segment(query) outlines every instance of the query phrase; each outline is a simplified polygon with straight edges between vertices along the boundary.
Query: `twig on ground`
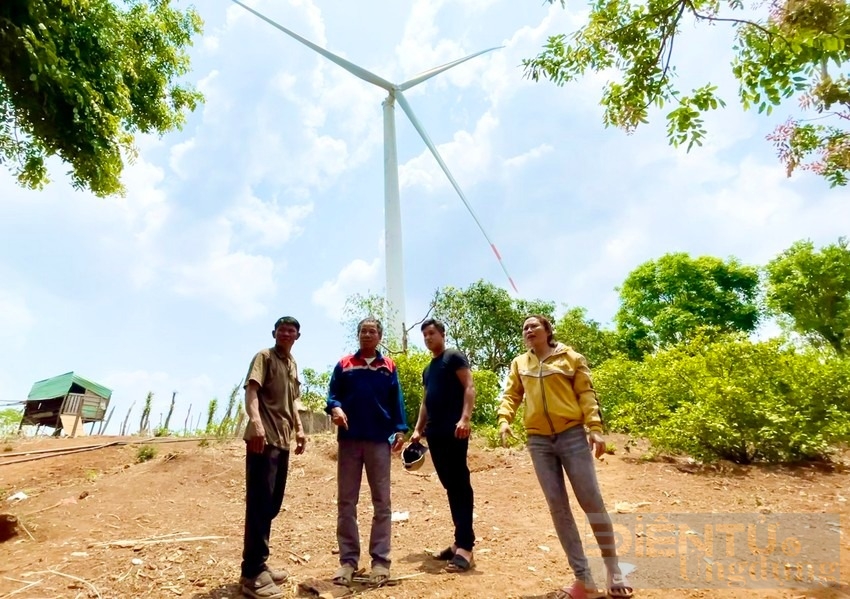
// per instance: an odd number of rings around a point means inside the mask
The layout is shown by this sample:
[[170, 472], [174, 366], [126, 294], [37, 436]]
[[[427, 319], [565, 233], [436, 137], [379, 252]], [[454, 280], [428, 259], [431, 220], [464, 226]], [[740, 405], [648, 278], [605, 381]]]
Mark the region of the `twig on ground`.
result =
[[141, 545], [150, 545], [179, 542], [192, 542], [206, 540], [224, 539], [226, 536], [197, 536], [195, 537], [163, 538], [150, 538], [131, 540], [120, 540], [96, 543], [89, 545], [92, 547], [111, 547], [126, 548]]
[[18, 519], [18, 524], [26, 533], [30, 538], [32, 541], [36, 541], [34, 537], [24, 524], [21, 519]]
[[27, 590], [37, 585], [42, 583], [42, 580], [32, 581], [34, 582], [28, 582], [15, 579], [3, 576], [6, 579], [15, 582], [20, 583], [26, 586], [10, 592], [4, 595], [0, 596], [0, 599], [5, 599]]
[[52, 505], [24, 514], [27, 517], [41, 513], [62, 505], [62, 501], [59, 501]]
[[129, 568], [124, 574], [119, 577], [116, 582], [120, 582], [122, 581], [133, 571], [134, 567]]
[[32, 572], [27, 574], [50, 574], [70, 579], [86, 585], [99, 599], [103, 598], [96, 586], [82, 578], [61, 572], [53, 569], [48, 569], [44, 571]]

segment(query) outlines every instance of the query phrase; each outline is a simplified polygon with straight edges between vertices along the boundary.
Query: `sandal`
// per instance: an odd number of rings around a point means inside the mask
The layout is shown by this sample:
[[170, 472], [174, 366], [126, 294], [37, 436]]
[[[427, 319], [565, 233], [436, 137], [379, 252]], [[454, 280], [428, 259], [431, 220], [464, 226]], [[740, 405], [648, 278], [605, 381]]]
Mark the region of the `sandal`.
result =
[[628, 586], [628, 582], [623, 574], [617, 574], [609, 576], [607, 592], [609, 597], [613, 599], [631, 599], [634, 593], [632, 587]]
[[581, 581], [576, 580], [568, 587], [559, 590], [554, 593], [553, 599], [587, 599], [587, 594], [585, 585]]
[[432, 553], [432, 557], [437, 560], [446, 561], [450, 561], [455, 555], [455, 551], [451, 545], [440, 552], [436, 552]]
[[390, 579], [390, 570], [386, 566], [380, 565], [374, 565], [372, 568], [369, 578], [369, 584], [372, 586], [379, 587], [387, 583]]
[[474, 566], [474, 560], [471, 558], [468, 560], [459, 554], [454, 554], [446, 567], [446, 572], [467, 572]]
[[332, 580], [334, 584], [347, 587], [351, 585], [355, 572], [355, 568], [348, 564], [347, 564], [340, 567], [335, 573]]

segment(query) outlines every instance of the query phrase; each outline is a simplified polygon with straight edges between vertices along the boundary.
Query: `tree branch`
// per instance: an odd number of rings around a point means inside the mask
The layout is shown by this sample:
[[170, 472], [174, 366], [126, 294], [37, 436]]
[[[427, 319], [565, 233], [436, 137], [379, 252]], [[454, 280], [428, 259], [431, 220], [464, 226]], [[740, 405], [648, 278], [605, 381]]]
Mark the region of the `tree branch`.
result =
[[739, 25], [748, 25], [759, 30], [771, 39], [777, 37], [786, 43], [786, 45], [790, 45], [787, 39], [779, 33], [772, 31], [757, 23], [746, 19], [728, 18], [705, 15], [697, 11], [691, 0], [682, 0], [689, 6], [692, 13], [697, 19], [706, 20], [712, 22], [722, 22], [731, 23]]

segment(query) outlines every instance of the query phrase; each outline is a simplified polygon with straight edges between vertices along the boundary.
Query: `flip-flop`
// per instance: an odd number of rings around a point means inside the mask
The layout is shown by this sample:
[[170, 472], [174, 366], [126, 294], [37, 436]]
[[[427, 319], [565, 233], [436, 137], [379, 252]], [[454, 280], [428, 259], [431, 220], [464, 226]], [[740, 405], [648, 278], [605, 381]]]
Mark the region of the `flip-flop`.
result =
[[449, 546], [441, 551], [432, 553], [432, 557], [437, 560], [448, 561], [452, 559], [455, 555], [455, 551]]
[[446, 567], [446, 572], [468, 572], [474, 565], [474, 560], [471, 558], [468, 560], [459, 554], [454, 554], [454, 555]]
[[372, 567], [369, 577], [369, 585], [377, 587], [382, 586], [390, 580], [390, 570], [385, 566], [377, 565]]
[[576, 580], [568, 587], [566, 587], [555, 592], [553, 599], [587, 599], [586, 587], [581, 581]]
[[335, 573], [332, 580], [334, 584], [347, 587], [351, 585], [355, 572], [355, 568], [350, 565], [342, 565]]
[[607, 588], [608, 597], [615, 599], [631, 599], [634, 594], [633, 588], [629, 586], [625, 577], [621, 574], [617, 574], [609, 577]]

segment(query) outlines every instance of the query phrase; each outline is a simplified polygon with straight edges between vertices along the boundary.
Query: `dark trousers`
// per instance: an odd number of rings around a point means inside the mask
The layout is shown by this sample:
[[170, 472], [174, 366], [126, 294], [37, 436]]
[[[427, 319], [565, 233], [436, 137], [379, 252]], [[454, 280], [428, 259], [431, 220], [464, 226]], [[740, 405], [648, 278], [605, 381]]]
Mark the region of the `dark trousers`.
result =
[[264, 570], [269, 556], [269, 543], [272, 521], [280, 511], [283, 500], [288, 471], [290, 451], [267, 445], [262, 453], [246, 453], [246, 504], [243, 555], [241, 567], [242, 576], [253, 579]]
[[473, 528], [473, 514], [474, 496], [467, 461], [469, 439], [458, 439], [452, 435], [428, 435], [427, 440], [432, 460], [440, 481], [447, 493], [452, 518], [455, 528], [454, 544], [459, 548], [472, 551], [475, 540]]

